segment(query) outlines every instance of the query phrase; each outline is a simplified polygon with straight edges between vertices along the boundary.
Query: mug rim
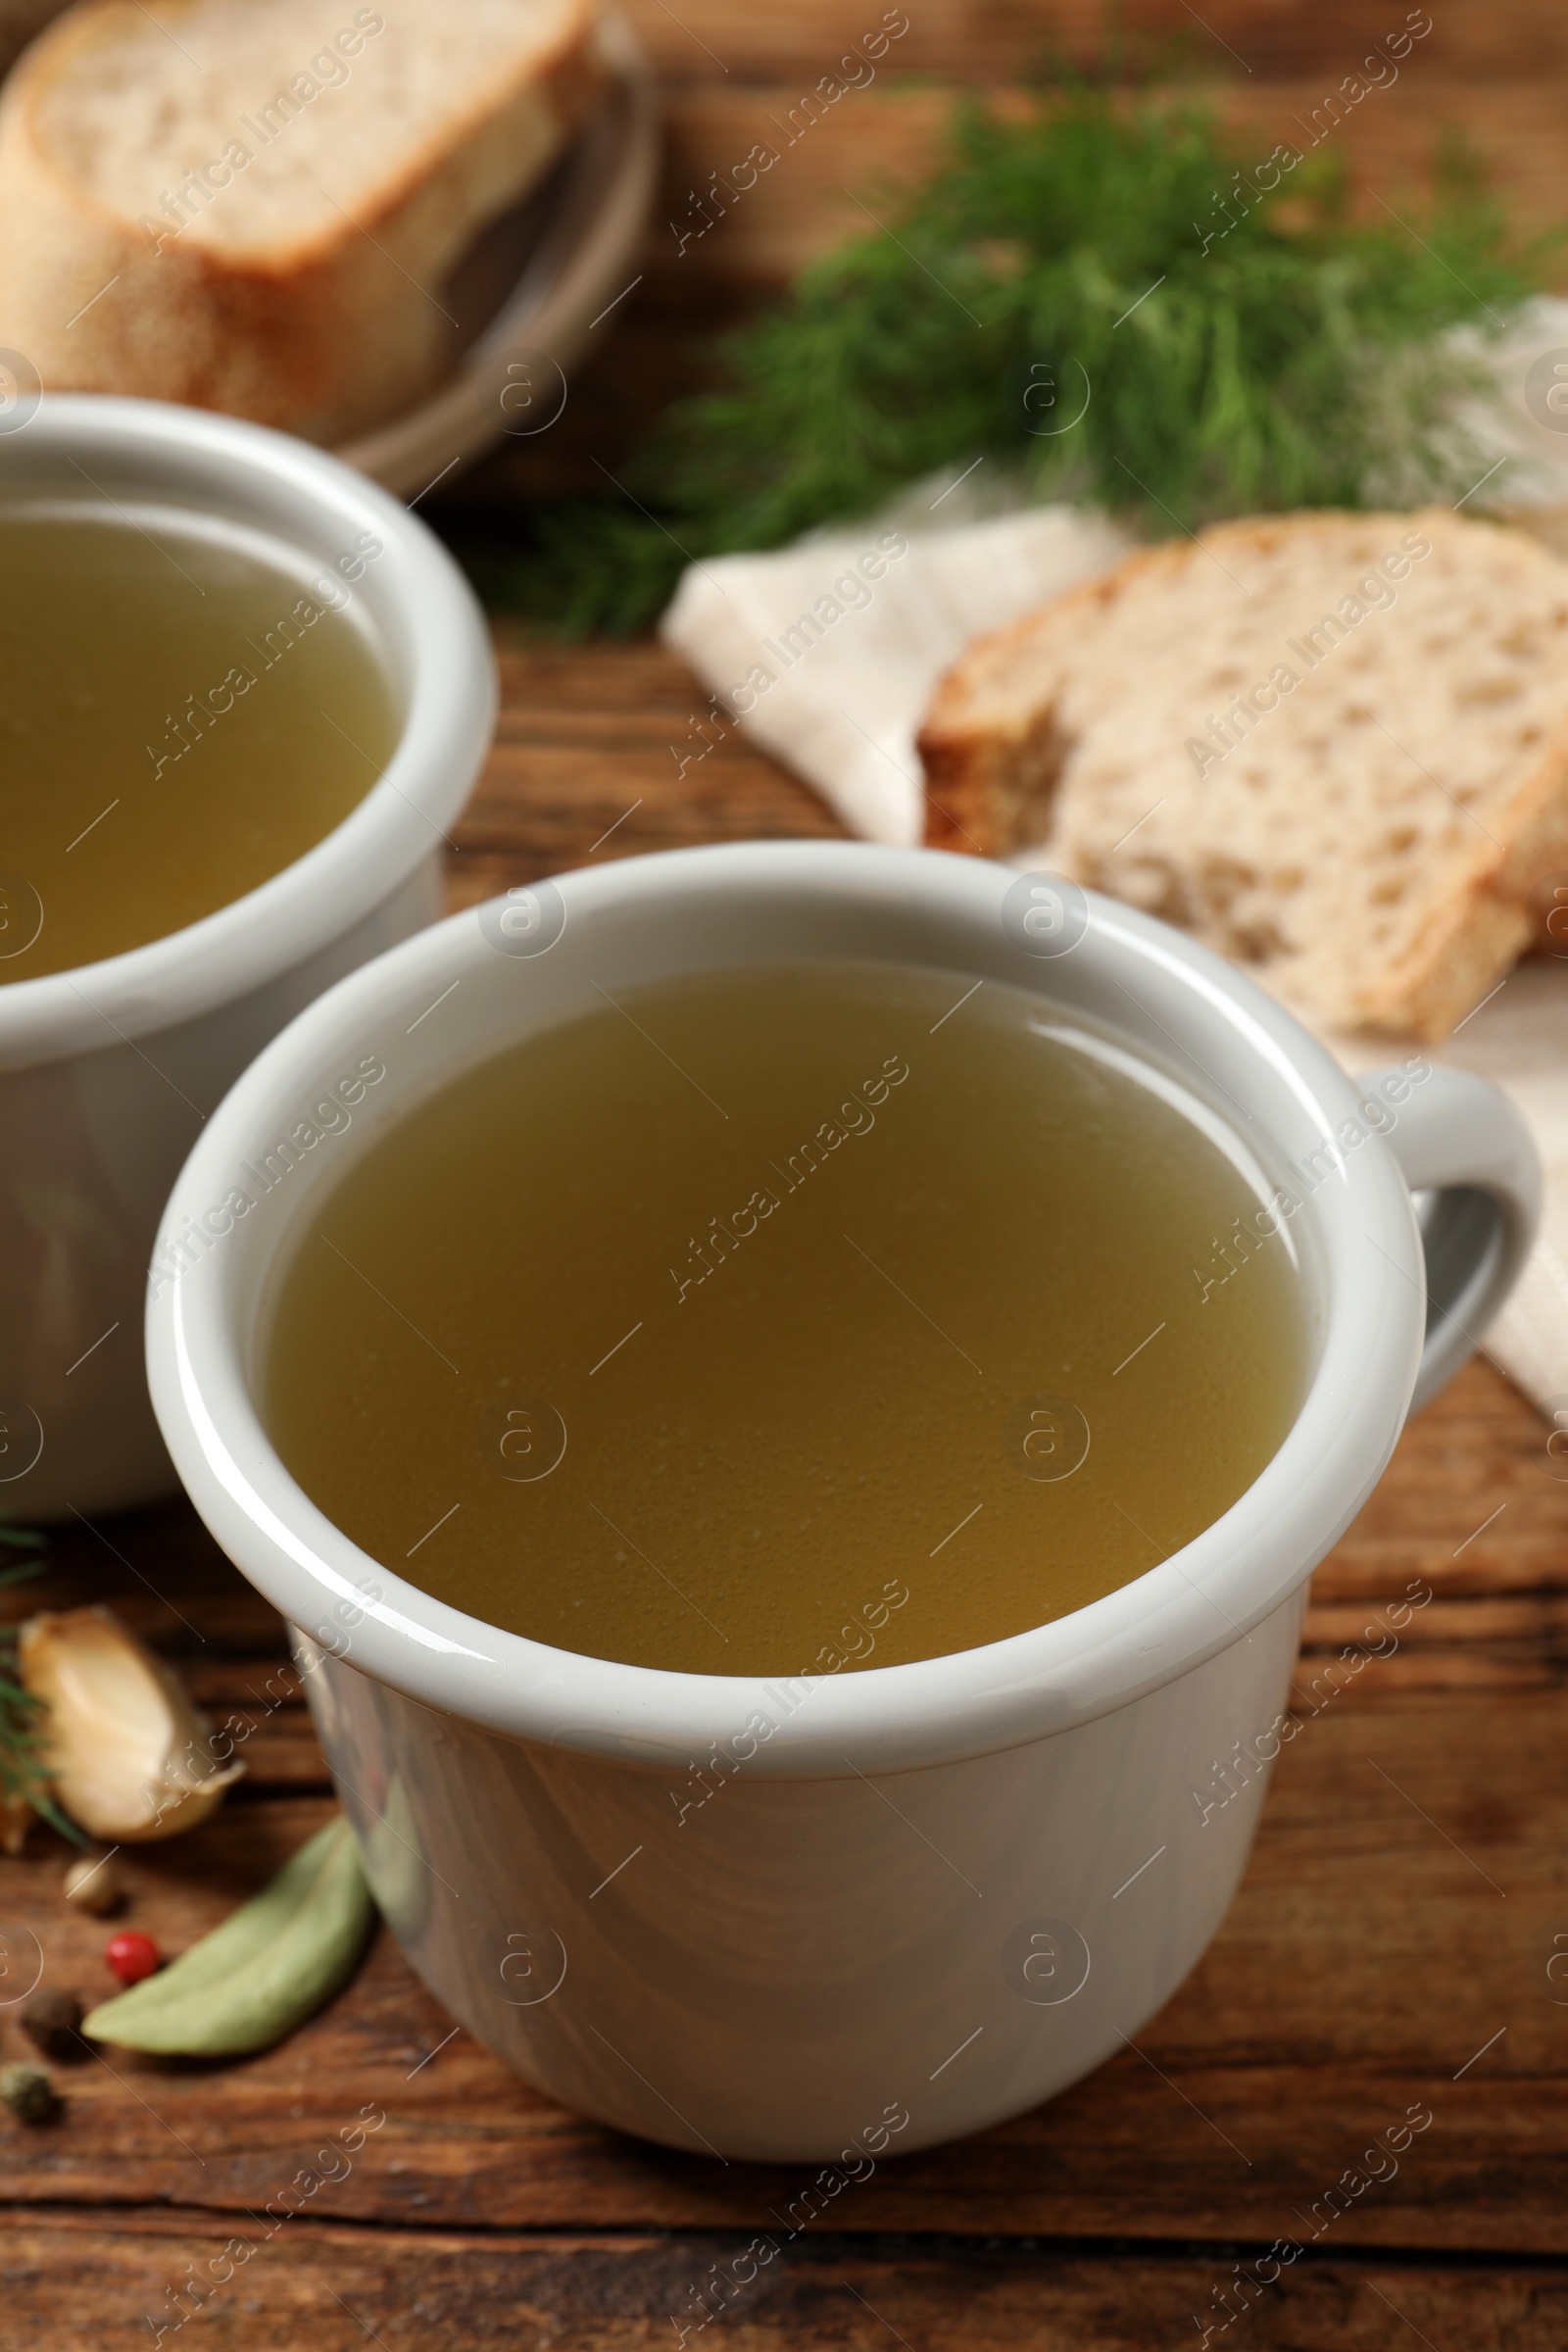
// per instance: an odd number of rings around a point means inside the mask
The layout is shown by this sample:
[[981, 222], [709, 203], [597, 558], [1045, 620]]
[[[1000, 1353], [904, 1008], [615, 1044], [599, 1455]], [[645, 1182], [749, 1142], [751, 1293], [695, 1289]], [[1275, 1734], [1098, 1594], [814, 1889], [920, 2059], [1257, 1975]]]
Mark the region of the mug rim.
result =
[[[715, 1676], [630, 1665], [550, 1647], [439, 1602], [351, 1543], [295, 1484], [270, 1445], [252, 1396], [245, 1350], [256, 1298], [316, 1193], [294, 1195], [265, 1242], [208, 1258], [150, 1293], [147, 1317], [148, 1380], [165, 1440], [195, 1506], [232, 1559], [312, 1643], [434, 1708], [516, 1739], [644, 1765], [683, 1768], [714, 1744], [733, 1753], [750, 1732], [749, 1777], [814, 1778], [942, 1764], [1063, 1732], [1136, 1700], [1242, 1640], [1294, 1596], [1369, 1494], [1394, 1447], [1417, 1374], [1425, 1316], [1424, 1265], [1411, 1199], [1392, 1153], [1376, 1131], [1301, 1202], [1330, 1298], [1317, 1363], [1281, 1446], [1227, 1512], [1149, 1571], [1082, 1608], [1001, 1642], [925, 1660], [837, 1675]], [[899, 904], [968, 923], [1001, 935], [1001, 901], [1019, 873], [975, 858], [857, 843], [764, 842], [661, 853], [553, 878], [570, 923], [602, 925], [618, 911], [727, 900], [749, 890], [789, 903]], [[399, 1015], [493, 960], [496, 901], [431, 926], [337, 984], [270, 1043], [211, 1118], [171, 1195], [160, 1242], [222, 1197], [223, 1172], [266, 1149], [279, 1112], [373, 1016]], [[1245, 1052], [1330, 1140], [1363, 1098], [1333, 1058], [1288, 1011], [1218, 956], [1150, 916], [1086, 891], [1088, 958], [1185, 993], [1184, 1009], [1228, 1051]], [[375, 1115], [390, 1124], [399, 1096], [394, 1088]], [[1289, 1154], [1271, 1130], [1276, 1166]]]
[[[0, 986], [0, 1069], [82, 1054], [189, 1020], [266, 985], [361, 920], [404, 884], [462, 809], [493, 730], [498, 689], [482, 612], [462, 571], [432, 532], [409, 509], [327, 452], [265, 426], [217, 413], [119, 395], [46, 394], [18, 435], [67, 456], [158, 465], [167, 477], [146, 493], [205, 491], [215, 471], [242, 481], [259, 511], [275, 510], [268, 527], [309, 561], [312, 551], [275, 512], [289, 498], [341, 520], [344, 531], [370, 530], [392, 560], [377, 576], [376, 597], [399, 613], [410, 653], [391, 680], [406, 702], [392, 757], [365, 797], [319, 841], [255, 888], [193, 922], [118, 955]], [[198, 495], [194, 506], [217, 521], [256, 519]], [[393, 651], [372, 621], [388, 665]]]

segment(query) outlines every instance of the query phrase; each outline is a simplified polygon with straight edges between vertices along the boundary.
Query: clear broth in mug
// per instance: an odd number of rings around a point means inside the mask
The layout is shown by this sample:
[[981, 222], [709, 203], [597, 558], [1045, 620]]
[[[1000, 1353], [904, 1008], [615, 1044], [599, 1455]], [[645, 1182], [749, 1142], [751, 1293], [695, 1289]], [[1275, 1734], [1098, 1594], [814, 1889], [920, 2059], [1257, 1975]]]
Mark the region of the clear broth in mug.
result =
[[547, 1644], [649, 1667], [745, 1676], [819, 1673], [903, 1663], [992, 1642], [1063, 1615], [1134, 1580], [1212, 1523], [1256, 1479], [1293, 1423], [1307, 1373], [1305, 1302], [1288, 1230], [1227, 1250], [1228, 1237], [1269, 1195], [1224, 1125], [1125, 1048], [1028, 994], [936, 970], [864, 963], [732, 968], [626, 990], [471, 1068], [387, 1129], [329, 1193], [282, 1276], [270, 1329], [263, 1409], [282, 1460], [317, 1504], [367, 1552], [451, 1605]]
[[82, 502], [0, 507], [0, 985], [73, 969], [158, 940], [234, 902], [293, 862], [342, 822], [383, 772], [401, 731], [393, 694], [374, 646], [355, 613], [351, 583], [381, 551], [368, 534], [324, 567], [266, 536], [171, 509]]

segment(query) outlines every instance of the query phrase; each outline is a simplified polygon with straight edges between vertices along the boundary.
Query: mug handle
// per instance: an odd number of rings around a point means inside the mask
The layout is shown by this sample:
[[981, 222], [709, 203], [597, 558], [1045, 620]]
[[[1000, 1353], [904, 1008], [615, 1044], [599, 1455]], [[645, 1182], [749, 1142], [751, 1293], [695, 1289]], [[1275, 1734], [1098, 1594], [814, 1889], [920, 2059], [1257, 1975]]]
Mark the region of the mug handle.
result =
[[[1521, 1117], [1500, 1091], [1469, 1073], [1436, 1067], [1417, 1093], [1410, 1096], [1385, 1140], [1417, 1200], [1426, 1263], [1427, 1306], [1425, 1342], [1409, 1411], [1422, 1407], [1477, 1349], [1482, 1333], [1514, 1285], [1533, 1244], [1540, 1216], [1542, 1172], [1535, 1145]], [[1364, 1093], [1376, 1088], [1385, 1072], [1361, 1082]]]

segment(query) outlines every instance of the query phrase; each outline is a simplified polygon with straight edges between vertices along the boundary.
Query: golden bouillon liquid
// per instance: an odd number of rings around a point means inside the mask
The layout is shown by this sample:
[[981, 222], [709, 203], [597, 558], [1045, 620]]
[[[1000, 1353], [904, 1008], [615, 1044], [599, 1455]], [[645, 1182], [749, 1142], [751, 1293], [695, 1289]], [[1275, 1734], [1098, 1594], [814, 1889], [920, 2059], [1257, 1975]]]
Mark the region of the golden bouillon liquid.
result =
[[1228, 1259], [1217, 1250], [1262, 1190], [1129, 1052], [1020, 991], [969, 983], [949, 971], [847, 963], [731, 970], [629, 990], [463, 1074], [375, 1142], [333, 1190], [283, 1275], [271, 1327], [264, 1409], [284, 1462], [323, 1512], [376, 1559], [461, 1610], [565, 1649], [661, 1668], [768, 1676], [896, 1664], [990, 1642], [1060, 1616], [1138, 1577], [1209, 1524], [1258, 1476], [1293, 1422], [1306, 1375], [1305, 1322], [1289, 1233]]
[[168, 508], [83, 502], [0, 507], [0, 985], [74, 968], [156, 940], [226, 906], [280, 871], [328, 834], [361, 801], [386, 765], [400, 729], [392, 692], [356, 609], [352, 586], [381, 550], [368, 533], [319, 568], [279, 543]]

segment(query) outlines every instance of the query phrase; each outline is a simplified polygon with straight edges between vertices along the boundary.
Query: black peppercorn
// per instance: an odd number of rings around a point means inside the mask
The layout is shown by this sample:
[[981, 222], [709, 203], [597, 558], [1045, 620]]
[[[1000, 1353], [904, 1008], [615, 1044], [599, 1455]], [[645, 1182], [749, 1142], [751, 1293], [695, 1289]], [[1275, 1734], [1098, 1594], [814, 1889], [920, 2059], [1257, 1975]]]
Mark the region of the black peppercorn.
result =
[[63, 2060], [83, 2055], [84, 2047], [79, 2033], [83, 2012], [82, 2003], [73, 1991], [45, 1989], [37, 1992], [27, 2001], [21, 2014], [22, 2026], [36, 2047], [48, 2056]]

